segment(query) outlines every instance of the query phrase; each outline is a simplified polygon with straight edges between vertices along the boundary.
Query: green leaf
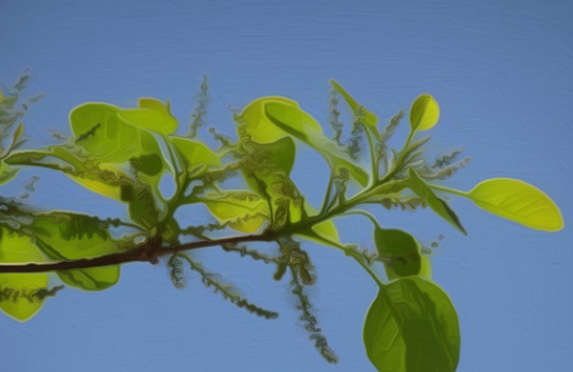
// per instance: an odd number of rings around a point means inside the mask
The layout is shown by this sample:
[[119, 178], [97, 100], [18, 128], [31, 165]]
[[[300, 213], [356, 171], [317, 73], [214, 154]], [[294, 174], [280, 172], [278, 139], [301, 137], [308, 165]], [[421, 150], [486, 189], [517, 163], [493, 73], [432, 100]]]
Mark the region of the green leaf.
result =
[[55, 170], [62, 172], [79, 184], [85, 187], [91, 191], [116, 200], [120, 200], [120, 187], [122, 183], [129, 182], [130, 178], [115, 164], [101, 162], [97, 162], [84, 159], [70, 153], [68, 149], [58, 146], [53, 146], [46, 150], [31, 150], [19, 151], [11, 154], [4, 162], [15, 165], [34, 166], [39, 166]]
[[436, 213], [455, 227], [465, 235], [467, 235], [467, 233], [460, 221], [458, 217], [445, 201], [437, 197], [433, 191], [429, 187], [417, 174], [412, 168], [409, 168], [409, 177], [407, 181], [408, 187], [427, 202], [428, 206]]
[[[0, 290], [5, 294], [10, 293], [7, 299], [4, 295], [0, 301], [0, 309], [9, 315], [20, 321], [25, 321], [29, 319], [40, 310], [43, 305], [43, 301], [39, 301], [32, 298], [26, 298], [21, 294], [47, 287], [48, 283], [48, 274], [0, 274]], [[0, 227], [0, 263], [16, 263], [43, 262], [44, 258], [38, 249], [31, 241], [29, 237], [4, 227]]]
[[1, 160], [0, 162], [0, 185], [4, 184], [15, 178], [17, 174], [19, 171], [19, 169], [11, 167], [3, 162]]
[[211, 168], [220, 168], [222, 164], [219, 156], [212, 151], [205, 145], [202, 143], [179, 137], [169, 137], [169, 142], [174, 145], [175, 149], [179, 152], [189, 174], [189, 177], [197, 178], [203, 175]]
[[139, 109], [127, 109], [119, 110], [118, 113], [119, 117], [123, 120], [151, 132], [159, 133], [165, 135], [171, 134], [177, 130], [178, 124], [177, 120], [173, 117], [168, 108], [162, 101], [154, 98], [139, 98]]
[[410, 123], [413, 132], [428, 130], [435, 126], [439, 118], [440, 111], [436, 100], [431, 95], [425, 94], [419, 96], [414, 102], [411, 108], [410, 115]]
[[253, 142], [264, 144], [272, 143], [289, 135], [311, 146], [327, 160], [333, 169], [346, 168], [361, 185], [366, 185], [368, 181], [368, 173], [358, 165], [354, 164], [350, 156], [342, 151], [337, 145], [322, 134], [322, 129], [319, 123], [307, 113], [300, 109], [297, 102], [283, 97], [263, 97], [252, 102], [235, 118], [239, 123], [239, 135], [244, 136], [249, 136]]
[[[157, 121], [157, 127], [152, 130], [150, 122], [143, 121], [142, 117], [157, 111], [142, 108], [143, 112], [128, 110], [123, 110], [115, 106], [101, 103], [86, 103], [73, 109], [70, 114], [71, 129], [76, 138], [76, 144], [82, 147], [91, 154], [99, 161], [114, 163], [119, 163], [148, 154], [162, 154], [157, 141], [149, 131], [154, 131], [162, 133], [167, 124]], [[130, 120], [142, 120], [136, 122]]]
[[[96, 218], [84, 215], [64, 212], [55, 212], [47, 214], [36, 215], [32, 224], [28, 228], [33, 232], [37, 244], [48, 257], [58, 260], [74, 260], [86, 258], [92, 258], [121, 252], [117, 244], [112, 238], [104, 222]], [[120, 274], [119, 265], [79, 269], [75, 269], [58, 271], [58, 275], [66, 284], [86, 290], [102, 290], [110, 287], [118, 282]]]
[[205, 204], [213, 216], [217, 219], [220, 224], [227, 224], [234, 229], [243, 232], [252, 232], [256, 231], [262, 226], [264, 222], [268, 221], [269, 211], [267, 202], [259, 196], [250, 192], [236, 191], [228, 191], [221, 195], [213, 194], [207, 195], [199, 200]]
[[470, 191], [465, 195], [469, 198], [476, 204], [487, 211], [525, 226], [534, 229], [552, 232], [561, 230], [564, 226], [563, 218], [558, 207], [549, 196], [539, 189], [521, 180], [506, 178], [497, 178], [483, 181], [478, 184]]
[[374, 240], [379, 256], [384, 259], [384, 264], [389, 281], [400, 277], [421, 275], [422, 261], [421, 248], [419, 242], [410, 234], [401, 230], [395, 229], [383, 229], [376, 226], [374, 230]]
[[345, 100], [348, 104], [356, 117], [363, 123], [368, 126], [375, 128], [378, 121], [378, 119], [375, 114], [368, 110], [354, 99], [339, 83], [334, 80], [329, 80], [335, 90], [342, 95]]
[[368, 310], [363, 332], [366, 351], [371, 361], [379, 371], [390, 372], [455, 372], [459, 360], [460, 337], [457, 314], [448, 296], [439, 286], [419, 277], [409, 277], [395, 280], [381, 288], [378, 295]]

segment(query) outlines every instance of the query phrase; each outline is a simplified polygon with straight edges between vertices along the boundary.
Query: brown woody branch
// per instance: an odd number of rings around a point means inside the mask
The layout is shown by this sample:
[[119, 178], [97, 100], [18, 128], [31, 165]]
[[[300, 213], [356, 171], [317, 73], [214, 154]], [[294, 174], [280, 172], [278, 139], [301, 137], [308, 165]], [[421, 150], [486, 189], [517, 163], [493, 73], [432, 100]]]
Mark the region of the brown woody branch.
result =
[[235, 244], [252, 241], [269, 241], [273, 240], [273, 234], [264, 233], [259, 235], [250, 235], [214, 240], [208, 240], [183, 244], [174, 246], [163, 247], [159, 245], [148, 243], [132, 250], [125, 252], [107, 255], [95, 258], [43, 263], [13, 264], [0, 264], [0, 273], [34, 273], [75, 269], [81, 269], [123, 264], [133, 262], [144, 262], [157, 263], [159, 257], [183, 251], [202, 248], [218, 246], [226, 244]]

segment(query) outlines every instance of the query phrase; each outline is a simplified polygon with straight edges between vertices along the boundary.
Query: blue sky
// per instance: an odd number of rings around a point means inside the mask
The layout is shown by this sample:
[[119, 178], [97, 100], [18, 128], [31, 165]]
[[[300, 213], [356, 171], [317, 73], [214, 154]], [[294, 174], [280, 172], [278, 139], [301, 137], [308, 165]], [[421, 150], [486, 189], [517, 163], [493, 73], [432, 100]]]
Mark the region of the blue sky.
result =
[[[138, 1], [129, 2], [17, 1], [5, 0], [0, 3], [0, 83], [11, 83], [24, 67], [31, 66], [34, 77], [28, 92], [44, 92], [48, 95], [34, 106], [24, 121], [31, 145], [47, 144], [46, 127], [68, 132], [67, 114], [72, 107], [87, 101], [101, 101], [132, 107], [140, 96], [169, 98], [182, 126], [189, 122], [191, 105], [202, 75], [208, 75], [212, 96], [207, 124], [229, 134], [235, 131], [227, 105], [242, 107], [256, 97], [279, 94], [295, 99], [326, 126], [328, 79], [335, 78], [385, 122], [422, 92], [432, 93], [441, 105], [441, 118], [429, 146], [430, 156], [463, 145], [474, 162], [446, 185], [466, 190], [483, 179], [502, 176], [522, 179], [545, 190], [561, 207], [567, 227], [557, 235], [531, 231], [483, 212], [464, 199], [451, 201], [470, 234], [465, 238], [429, 211], [376, 213], [385, 224], [410, 230], [426, 245], [443, 233], [445, 237], [433, 258], [434, 278], [451, 296], [460, 317], [462, 349], [459, 371], [566, 371], [573, 363], [571, 349], [573, 325], [569, 284], [572, 280], [570, 243], [573, 206], [570, 195], [573, 134], [570, 107], [573, 97], [573, 6], [565, 1], [386, 2], [382, 1]], [[281, 313], [279, 320], [264, 321], [220, 299], [191, 275], [186, 290], [173, 289], [165, 268], [139, 264], [124, 266], [120, 283], [106, 292], [88, 293], [66, 288], [25, 325], [0, 316], [0, 359], [6, 371], [139, 371], [176, 370], [373, 371], [363, 349], [360, 333], [365, 313], [376, 292], [375, 284], [350, 260], [335, 250], [307, 244], [320, 278], [312, 293], [319, 322], [340, 359], [338, 366], [329, 366], [317, 354], [303, 329], [295, 324], [297, 316], [286, 282], [271, 281], [273, 268], [212, 249], [196, 253], [196, 257], [243, 289], [251, 300]], [[58, 174], [26, 170], [12, 183], [0, 189], [3, 195], [17, 192], [34, 173], [40, 175], [38, 190], [29, 201], [43, 206], [117, 216], [126, 215], [122, 205], [87, 193]], [[293, 178], [315, 206], [323, 195], [326, 170], [321, 158], [304, 148], [296, 163]], [[370, 224], [353, 216], [338, 225], [344, 240], [372, 247]], [[190, 222], [206, 217], [204, 209], [182, 213]]]

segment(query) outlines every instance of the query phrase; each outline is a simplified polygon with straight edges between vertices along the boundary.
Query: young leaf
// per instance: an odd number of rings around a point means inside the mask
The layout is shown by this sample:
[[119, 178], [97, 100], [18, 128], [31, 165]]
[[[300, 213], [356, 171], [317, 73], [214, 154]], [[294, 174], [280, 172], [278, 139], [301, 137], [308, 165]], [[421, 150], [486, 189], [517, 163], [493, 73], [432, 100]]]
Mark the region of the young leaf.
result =
[[265, 200], [256, 195], [249, 192], [233, 191], [229, 191], [221, 195], [206, 195], [206, 197], [200, 199], [207, 207], [220, 224], [227, 224], [234, 229], [243, 232], [253, 232], [258, 230], [264, 222], [268, 221], [269, 212], [268, 205]]
[[204, 144], [184, 138], [176, 137], [169, 137], [169, 142], [173, 144], [176, 150], [180, 153], [189, 174], [189, 177], [196, 178], [201, 176], [207, 172], [209, 168], [221, 168], [221, 159]]
[[262, 144], [271, 143], [289, 135], [311, 146], [323, 156], [330, 163], [333, 168], [347, 168], [358, 182], [362, 185], [366, 185], [368, 181], [368, 176], [365, 170], [354, 163], [350, 156], [345, 153], [333, 142], [324, 136], [320, 124], [306, 112], [299, 108], [297, 102], [283, 97], [263, 97], [252, 102], [235, 118], [239, 123], [239, 132], [241, 136], [248, 135], [252, 141]]
[[374, 228], [374, 240], [379, 255], [383, 260], [387, 275], [389, 280], [401, 277], [409, 276], [413, 276], [421, 274], [422, 264], [422, 259], [419, 242], [410, 234], [401, 230], [395, 229], [383, 229], [377, 226]]
[[439, 118], [440, 113], [438, 104], [432, 96], [426, 94], [418, 97], [414, 102], [411, 108], [410, 115], [410, 123], [413, 132], [418, 131], [423, 131], [428, 130], [435, 126]]
[[419, 277], [409, 277], [395, 280], [381, 288], [378, 295], [368, 310], [363, 331], [365, 347], [368, 356], [378, 370], [392, 372], [455, 372], [458, 363], [460, 347], [460, 336], [457, 314], [448, 296], [439, 286]]
[[378, 119], [375, 114], [368, 110], [363, 106], [356, 101], [339, 83], [334, 80], [329, 80], [334, 89], [342, 95], [350, 107], [357, 118], [364, 124], [375, 128], [378, 121]]
[[429, 187], [417, 174], [412, 168], [409, 168], [409, 177], [407, 181], [408, 187], [427, 202], [428, 206], [441, 217], [450, 223], [465, 235], [467, 235], [467, 233], [460, 221], [458, 217], [445, 201], [437, 197], [433, 191]]
[[539, 189], [521, 180], [505, 178], [497, 178], [483, 181], [476, 185], [467, 195], [474, 203], [485, 210], [533, 229], [552, 232], [561, 230], [564, 226], [563, 218], [559, 209], [549, 196]]
[[[90, 216], [63, 212], [55, 212], [47, 214], [36, 215], [32, 224], [26, 227], [34, 234], [37, 244], [48, 257], [59, 260], [71, 260], [97, 257], [120, 252], [118, 245], [111, 237], [103, 222]], [[118, 265], [58, 271], [58, 275], [62, 281], [71, 286], [87, 290], [101, 290], [111, 287], [119, 281], [120, 269]]]
[[[23, 293], [28, 291], [46, 288], [48, 284], [48, 274], [40, 273], [42, 274], [0, 274], [0, 290], [2, 294], [0, 301], [0, 309], [9, 315], [20, 321], [26, 321], [39, 311], [44, 302], [33, 298], [23, 298]], [[0, 263], [14, 263], [43, 262], [44, 258], [41, 253], [31, 241], [29, 237], [4, 227], [0, 227]]]

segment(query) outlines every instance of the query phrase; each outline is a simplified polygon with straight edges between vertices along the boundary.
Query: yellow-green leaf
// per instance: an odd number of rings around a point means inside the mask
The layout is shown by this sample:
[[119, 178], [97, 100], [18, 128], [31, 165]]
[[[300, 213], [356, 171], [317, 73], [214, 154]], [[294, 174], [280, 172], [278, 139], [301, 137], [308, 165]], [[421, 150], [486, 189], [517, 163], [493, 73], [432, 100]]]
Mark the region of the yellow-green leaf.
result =
[[128, 109], [118, 110], [118, 114], [120, 118], [141, 128], [154, 132], [166, 135], [175, 132], [178, 126], [178, 122], [172, 115], [164, 103], [158, 99], [150, 98], [139, 98], [139, 109]]
[[[34, 314], [38, 312], [43, 305], [43, 301], [38, 301], [32, 298], [26, 298], [22, 294], [31, 292], [42, 288], [46, 288], [48, 284], [48, 274], [0, 274], [0, 290], [5, 294], [11, 294], [6, 297], [2, 296], [0, 299], [0, 309], [9, 315], [20, 321], [25, 321], [31, 318]], [[4, 227], [0, 227], [0, 263], [18, 263], [43, 262], [44, 258], [41, 253], [31, 241], [29, 237], [10, 230]]]
[[411, 108], [410, 115], [410, 123], [413, 131], [423, 131], [428, 130], [435, 126], [439, 118], [440, 111], [436, 100], [431, 95], [425, 94], [418, 97], [414, 102]]
[[238, 130], [241, 136], [249, 135], [253, 142], [264, 144], [272, 143], [289, 135], [311, 146], [323, 156], [330, 164], [332, 168], [346, 168], [361, 185], [366, 185], [368, 181], [368, 173], [358, 165], [332, 141], [323, 135], [321, 126], [314, 118], [299, 107], [297, 102], [283, 97], [263, 97], [252, 102], [235, 118], [239, 124]]
[[[149, 128], [153, 123], [157, 123], [156, 131], [162, 133], [163, 129], [171, 125], [160, 122], [151, 121], [158, 115], [157, 110], [143, 109], [124, 110], [112, 105], [100, 103], [86, 103], [73, 109], [70, 114], [71, 129], [75, 136], [77, 145], [81, 146], [100, 161], [115, 163], [120, 163], [147, 154], [162, 154], [157, 141], [149, 131], [155, 131]], [[142, 119], [147, 117], [149, 121]]]
[[210, 168], [218, 168], [222, 165], [220, 157], [202, 143], [184, 138], [176, 137], [169, 137], [169, 142], [173, 144], [175, 148], [181, 155], [183, 161], [191, 177], [198, 177], [202, 175]]
[[[112, 238], [104, 223], [96, 218], [84, 215], [62, 212], [53, 212], [53, 213], [35, 216], [33, 223], [28, 227], [34, 234], [38, 245], [46, 255], [53, 259], [62, 260], [72, 260], [97, 257], [120, 252], [118, 245]], [[69, 285], [86, 290], [101, 290], [111, 287], [119, 281], [120, 269], [119, 265], [108, 266], [82, 269], [75, 269], [58, 272], [60, 279]]]
[[234, 229], [243, 232], [255, 232], [269, 219], [269, 211], [267, 202], [257, 195], [249, 192], [235, 191], [230, 191], [220, 195], [212, 194], [200, 199], [207, 207], [220, 224], [227, 224]]
[[466, 194], [474, 203], [485, 210], [533, 229], [551, 232], [558, 231], [564, 227], [564, 223], [562, 215], [558, 207], [549, 196], [539, 189], [521, 180], [506, 178], [498, 178], [482, 181]]

